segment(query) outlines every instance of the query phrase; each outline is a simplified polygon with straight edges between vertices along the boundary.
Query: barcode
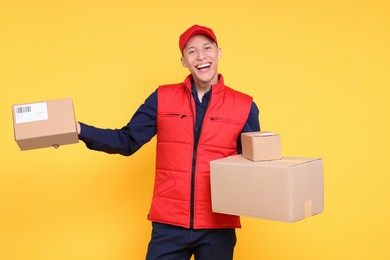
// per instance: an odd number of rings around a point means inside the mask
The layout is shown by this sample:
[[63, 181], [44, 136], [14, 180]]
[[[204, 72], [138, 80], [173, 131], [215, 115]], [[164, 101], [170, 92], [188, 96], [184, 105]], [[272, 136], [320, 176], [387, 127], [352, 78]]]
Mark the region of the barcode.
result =
[[18, 114], [22, 113], [26, 113], [31, 112], [31, 106], [20, 106], [22, 107], [17, 107], [16, 109], [16, 113]]

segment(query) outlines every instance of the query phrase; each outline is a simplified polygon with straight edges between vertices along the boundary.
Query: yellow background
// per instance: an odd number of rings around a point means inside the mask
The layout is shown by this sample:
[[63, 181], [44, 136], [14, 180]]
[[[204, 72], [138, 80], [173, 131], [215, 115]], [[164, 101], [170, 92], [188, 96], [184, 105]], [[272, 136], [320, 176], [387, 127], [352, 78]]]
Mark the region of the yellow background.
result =
[[65, 146], [57, 150], [51, 148], [21, 152], [14, 141], [11, 111], [11, 104], [66, 97], [73, 97], [77, 120], [100, 127], [119, 128], [126, 124], [137, 108], [158, 85], [182, 81], [188, 72], [181, 66], [178, 45], [178, 35], [193, 23], [211, 26], [217, 34], [223, 53], [219, 68], [229, 86], [252, 95], [261, 111], [260, 117], [262, 129], [281, 133], [283, 156], [323, 157], [325, 173], [325, 211], [321, 214], [293, 224], [242, 217], [243, 229], [239, 230], [235, 258], [239, 260], [256, 259], [390, 259], [389, 241], [390, 227], [389, 109], [390, 29], [390, 3], [384, 0], [362, 1], [304, 1], [264, 1], [167, 1], [27, 0], [0, 0], [0, 145], [1, 149], [0, 180], [0, 259], [9, 260], [73, 260], [84, 259], [103, 260], [144, 259], [151, 228], [146, 218], [152, 193], [155, 139], [130, 158], [87, 150], [83, 143]]

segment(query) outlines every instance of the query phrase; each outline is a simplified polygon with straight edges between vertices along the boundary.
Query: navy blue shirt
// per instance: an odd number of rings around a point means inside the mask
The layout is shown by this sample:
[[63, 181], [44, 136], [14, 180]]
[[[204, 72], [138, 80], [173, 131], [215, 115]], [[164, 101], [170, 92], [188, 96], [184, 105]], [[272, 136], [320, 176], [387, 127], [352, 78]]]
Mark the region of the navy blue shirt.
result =
[[[128, 156], [132, 154], [142, 147], [146, 143], [150, 141], [157, 133], [157, 98], [158, 92], [157, 90], [149, 96], [132, 117], [128, 124], [120, 129], [104, 129], [98, 128], [81, 123], [81, 131], [79, 136], [80, 140], [84, 141], [88, 148], [94, 150], [103, 151], [107, 153], [117, 153]], [[193, 86], [193, 95], [196, 105], [195, 143], [199, 138], [200, 132], [212, 90], [205, 93], [201, 101], [199, 99], [195, 88]], [[253, 101], [247, 121], [243, 128], [242, 132], [260, 131], [259, 116], [259, 110]], [[241, 154], [241, 140], [239, 136], [237, 143], [237, 151]]]

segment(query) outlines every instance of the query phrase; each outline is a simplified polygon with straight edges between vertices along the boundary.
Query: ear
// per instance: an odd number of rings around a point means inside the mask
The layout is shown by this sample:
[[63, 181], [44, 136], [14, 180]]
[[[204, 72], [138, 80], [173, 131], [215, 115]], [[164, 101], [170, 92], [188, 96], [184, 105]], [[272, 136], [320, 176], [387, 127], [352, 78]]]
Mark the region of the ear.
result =
[[222, 53], [222, 49], [220, 48], [218, 48], [218, 60], [221, 59]]
[[185, 68], [187, 68], [187, 64], [185, 60], [184, 56], [182, 56], [181, 59], [182, 66]]

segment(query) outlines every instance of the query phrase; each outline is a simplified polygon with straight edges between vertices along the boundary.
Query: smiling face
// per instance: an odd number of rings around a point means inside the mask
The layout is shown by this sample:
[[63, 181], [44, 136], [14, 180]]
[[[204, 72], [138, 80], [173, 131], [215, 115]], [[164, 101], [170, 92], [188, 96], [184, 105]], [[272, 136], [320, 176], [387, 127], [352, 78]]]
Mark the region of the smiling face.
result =
[[197, 89], [202, 89], [206, 91], [210, 89], [212, 85], [218, 83], [218, 61], [221, 56], [221, 50], [214, 41], [206, 36], [202, 35], [196, 35], [189, 39], [185, 46], [183, 50], [183, 55], [181, 59], [182, 65], [186, 68], [188, 68], [191, 73], [195, 83]]

